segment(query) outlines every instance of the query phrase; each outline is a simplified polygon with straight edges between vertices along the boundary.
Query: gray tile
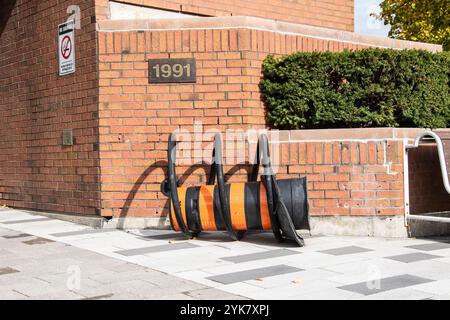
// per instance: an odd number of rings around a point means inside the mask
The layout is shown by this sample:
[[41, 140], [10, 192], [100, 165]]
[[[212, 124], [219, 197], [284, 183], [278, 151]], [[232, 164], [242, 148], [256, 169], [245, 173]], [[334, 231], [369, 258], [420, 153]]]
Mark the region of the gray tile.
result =
[[450, 243], [436, 242], [431, 242], [429, 243], [417, 245], [406, 246], [406, 248], [409, 248], [424, 251], [431, 251], [445, 249], [449, 249], [450, 247]]
[[414, 252], [416, 253], [411, 253], [393, 256], [387, 257], [384, 258], [388, 259], [395, 260], [400, 262], [409, 263], [418, 261], [434, 259], [436, 258], [440, 258], [442, 256], [433, 255], [425, 253], [419, 252]]
[[119, 231], [116, 229], [84, 229], [82, 230], [66, 232], [54, 233], [49, 235], [56, 237], [63, 237], [72, 236], [83, 235], [100, 233], [113, 232]]
[[303, 271], [303, 269], [301, 269], [285, 265], [277, 265], [273, 266], [260, 268], [242, 271], [218, 275], [207, 277], [206, 279], [224, 284], [228, 284], [261, 278], [269, 277], [279, 275], [296, 272]]
[[54, 242], [53, 240], [37, 237], [36, 238], [25, 241], [22, 241], [22, 243], [29, 245], [43, 244], [47, 243]]
[[40, 222], [42, 221], [55, 220], [50, 218], [44, 217], [43, 218], [29, 219], [16, 220], [12, 220], [1, 222], [0, 223], [8, 225], [9, 224], [19, 224], [23, 223]]
[[378, 284], [372, 281], [370, 282], [362, 282], [354, 284], [337, 287], [340, 289], [357, 293], [365, 295], [370, 295], [386, 291], [413, 286], [416, 285], [430, 282], [435, 280], [423, 278], [411, 275], [406, 274], [402, 275], [385, 278], [380, 279]]
[[3, 236], [3, 238], [8, 239], [12, 239], [21, 238], [28, 237], [32, 236], [32, 235], [24, 233], [19, 233], [21, 234], [9, 235]]
[[373, 251], [370, 249], [368, 249], [356, 246], [346, 246], [348, 247], [343, 247], [331, 249], [320, 251], [319, 252], [332, 255], [338, 256], [343, 255], [354, 254], [359, 253]]
[[114, 252], [125, 256], [131, 256], [151, 253], [176, 250], [187, 249], [198, 247], [198, 246], [188, 242], [179, 242], [181, 243], [176, 243], [172, 244], [162, 245], [147, 247], [142, 248], [130, 249], [118, 251]]
[[[207, 288], [203, 289], [194, 290], [186, 292], [185, 293], [188, 298], [189, 297], [193, 298], [196, 300], [211, 300], [211, 296], [215, 300], [235, 300], [240, 299], [238, 300], [248, 299], [241, 296], [238, 296], [234, 294], [228, 293], [224, 291], [219, 290], [212, 288]], [[185, 299], [187, 298], [181, 297]]]
[[6, 268], [0, 268], [0, 275], [10, 274], [19, 272], [18, 270], [8, 267], [4, 267]]
[[174, 240], [186, 238], [182, 233], [178, 233], [173, 232], [175, 233], [169, 233], [153, 235], [139, 236], [139, 239], [144, 240], [150, 241], [155, 240]]
[[235, 263], [239, 263], [251, 261], [258, 260], [273, 258], [284, 256], [292, 255], [296, 254], [300, 254], [301, 252], [285, 249], [275, 249], [277, 250], [273, 250], [255, 253], [220, 258], [222, 260], [229, 261]]

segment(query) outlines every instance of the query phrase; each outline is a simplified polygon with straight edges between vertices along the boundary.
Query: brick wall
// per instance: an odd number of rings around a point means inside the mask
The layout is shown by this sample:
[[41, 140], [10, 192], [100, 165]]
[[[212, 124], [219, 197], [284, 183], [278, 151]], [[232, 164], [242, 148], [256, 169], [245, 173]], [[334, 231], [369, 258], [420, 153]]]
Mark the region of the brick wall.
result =
[[409, 169], [409, 187], [410, 213], [414, 214], [435, 212], [450, 211], [450, 196], [446, 191], [442, 180], [441, 171], [436, 144], [423, 144], [416, 148], [409, 149], [408, 153]]
[[[260, 97], [258, 86], [260, 79], [262, 59], [270, 52], [285, 53], [316, 48], [338, 50], [351, 46], [331, 41], [322, 41], [301, 37], [282, 36], [268, 32], [232, 29], [211, 30], [192, 30], [144, 32], [99, 32], [99, 62], [100, 93], [99, 98], [102, 199], [102, 216], [157, 216], [165, 212], [167, 199], [159, 191], [159, 184], [164, 178], [165, 164], [161, 165], [166, 158], [166, 141], [169, 134], [177, 128], [192, 130], [195, 121], [202, 121], [205, 130], [216, 129], [223, 131], [228, 128], [264, 127], [264, 110]], [[170, 58], [193, 57], [197, 58], [197, 84], [148, 84], [147, 58]]]
[[[160, 30], [154, 31], [146, 29], [147, 23], [142, 31], [113, 31], [122, 28], [140, 29], [139, 22], [117, 22], [100, 22], [99, 44], [100, 94], [99, 98], [102, 199], [102, 215], [107, 216], [158, 216], [166, 214], [167, 198], [159, 192], [160, 184], [165, 176], [167, 137], [175, 129], [183, 128], [192, 132], [196, 121], [202, 122], [204, 130], [217, 129], [222, 132], [227, 129], [264, 128], [264, 109], [258, 86], [260, 81], [262, 60], [270, 53], [280, 55], [298, 51], [341, 51], [345, 49], [360, 49], [370, 45], [370, 41], [362, 42], [357, 39], [335, 40], [329, 38], [241, 28]], [[403, 140], [385, 140], [389, 137], [382, 137], [375, 141], [351, 142], [353, 135], [349, 135], [336, 143], [320, 141], [312, 143], [296, 142], [289, 146], [283, 146], [283, 165], [280, 177], [308, 176], [311, 202], [311, 213], [317, 215], [397, 215], [403, 213]], [[193, 58], [197, 60], [197, 82], [193, 84], [148, 84], [148, 58]], [[190, 177], [187, 183], [198, 183], [206, 181], [200, 169]], [[245, 171], [242, 167], [232, 179], [245, 180]], [[186, 173], [188, 166], [178, 168], [180, 174]]]
[[[96, 16], [102, 16], [107, 8], [107, 0], [79, 1], [82, 11], [82, 29], [76, 31], [77, 73], [63, 77], [57, 75], [57, 25], [66, 20], [69, 1], [29, 1], [17, 2], [0, 36], [0, 69], [3, 76], [0, 80], [0, 114], [3, 120], [0, 130], [0, 204], [33, 209], [85, 214], [100, 213], [104, 216], [161, 217], [166, 213], [167, 198], [159, 192], [160, 183], [165, 177], [167, 137], [175, 129], [193, 130], [195, 122], [202, 121], [203, 130], [265, 128], [264, 109], [258, 87], [261, 76], [261, 63], [268, 53], [279, 55], [299, 51], [359, 49], [370, 46], [404, 48], [416, 47], [434, 51], [441, 50], [438, 46], [360, 36], [351, 33], [251, 18], [222, 17], [175, 21], [99, 21], [95, 24]], [[281, 144], [282, 165], [279, 169], [279, 178], [308, 175], [312, 215], [395, 215], [403, 213], [402, 162], [403, 140], [389, 133], [369, 137], [353, 131], [337, 138], [335, 130], [326, 138], [326, 130], [312, 138], [300, 133], [283, 133], [294, 139]], [[197, 58], [197, 82], [193, 84], [148, 84], [147, 58]], [[61, 132], [67, 128], [74, 129], [75, 146], [61, 147]], [[205, 175], [199, 170], [186, 179], [186, 183], [203, 183]], [[240, 166], [229, 181], [245, 181], [245, 166]], [[178, 168], [180, 175], [190, 170], [188, 166]]]
[[[256, 0], [221, 1], [213, 0], [170, 0], [166, 1], [156, 0], [123, 0], [119, 2], [147, 6], [159, 9], [163, 9], [209, 16], [250, 16], [316, 26], [340, 30], [354, 31], [354, 0], [270, 0], [272, 1]], [[107, 14], [105, 11], [105, 18]]]
[[384, 139], [355, 142], [350, 139], [342, 139], [341, 141], [295, 142], [281, 145], [282, 155], [281, 161], [283, 174], [277, 174], [278, 178], [298, 177], [306, 176], [309, 182], [310, 215], [340, 215], [363, 216], [381, 216], [400, 215], [404, 213], [403, 174], [403, 140], [396, 140]]
[[[98, 163], [98, 153], [95, 146], [98, 142], [97, 125], [98, 94], [95, 19], [94, 1], [47, 1], [26, 0], [16, 1], [11, 13], [3, 12], [6, 23], [0, 38], [0, 205], [71, 213], [94, 214], [99, 206]], [[57, 26], [68, 18], [67, 7], [78, 3], [81, 9], [81, 30], [76, 30], [76, 74], [58, 77], [57, 52]], [[64, 128], [72, 128], [76, 144], [71, 147], [61, 147], [61, 135]]]

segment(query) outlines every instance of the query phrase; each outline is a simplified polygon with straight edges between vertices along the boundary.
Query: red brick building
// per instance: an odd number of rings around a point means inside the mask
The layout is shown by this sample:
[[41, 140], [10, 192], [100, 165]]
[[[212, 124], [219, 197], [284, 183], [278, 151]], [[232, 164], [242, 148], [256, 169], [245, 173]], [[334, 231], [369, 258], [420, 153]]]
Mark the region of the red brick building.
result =
[[[236, 1], [192, 0], [130, 0], [117, 2], [105, 0], [67, 1], [6, 0], [0, 9], [0, 117], [0, 205], [46, 211], [109, 217], [144, 217], [145, 225], [163, 224], [168, 200], [159, 190], [165, 174], [166, 142], [169, 133], [180, 128], [191, 130], [197, 121], [201, 121], [205, 129], [250, 128], [265, 128], [264, 109], [258, 88], [262, 60], [269, 54], [282, 55], [297, 51], [338, 51], [370, 47], [419, 48], [439, 52], [440, 46], [357, 35], [353, 33], [354, 17], [352, 0]], [[335, 221], [337, 216], [352, 224], [361, 216], [395, 220], [393, 230], [404, 223], [402, 219], [408, 206], [404, 188], [404, 147], [418, 130], [372, 129], [374, 130], [299, 131], [282, 133], [280, 176], [309, 176], [311, 215], [326, 224], [334, 224], [338, 233], [355, 233]], [[197, 73], [196, 83], [149, 84], [147, 59], [196, 58]], [[79, 6], [80, 12], [74, 11], [81, 27], [75, 30], [76, 72], [65, 76], [58, 76], [58, 26], [69, 18], [71, 5]], [[62, 132], [69, 128], [73, 134], [73, 145], [62, 144]], [[199, 171], [187, 181], [195, 183], [205, 180]], [[383, 234], [371, 225], [361, 233]], [[231, 179], [244, 179], [239, 173]], [[385, 233], [398, 235], [397, 230]]]

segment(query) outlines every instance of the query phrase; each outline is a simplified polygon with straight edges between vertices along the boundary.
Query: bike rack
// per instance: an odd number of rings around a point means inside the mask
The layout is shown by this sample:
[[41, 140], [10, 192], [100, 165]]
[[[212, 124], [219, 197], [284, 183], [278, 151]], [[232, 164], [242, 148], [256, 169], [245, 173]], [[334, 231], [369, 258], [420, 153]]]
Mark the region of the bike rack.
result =
[[[300, 246], [305, 246], [304, 239], [297, 233], [296, 229], [310, 229], [309, 222], [309, 208], [307, 200], [306, 178], [281, 180], [283, 183], [281, 188], [272, 169], [270, 159], [268, 138], [264, 133], [258, 140], [256, 155], [256, 163], [253, 167], [251, 175], [245, 187], [254, 187], [257, 181], [260, 166], [262, 159], [263, 172], [260, 183], [264, 186], [271, 229], [277, 241], [282, 242], [288, 239], [295, 241]], [[202, 231], [199, 210], [192, 201], [180, 199], [178, 190], [179, 186], [176, 176], [175, 164], [176, 160], [176, 139], [175, 134], [171, 134], [168, 141], [168, 175], [161, 185], [161, 191], [170, 198], [169, 205], [169, 217], [172, 229], [181, 231], [186, 237], [191, 238], [195, 237]], [[222, 157], [222, 142], [220, 134], [215, 134], [211, 167], [207, 185], [214, 185], [216, 181], [218, 207], [213, 209], [222, 220], [227, 232], [233, 240], [240, 240], [247, 230], [237, 230], [233, 229], [232, 216], [230, 212], [229, 193], [230, 184], [226, 184], [223, 170]], [[291, 211], [288, 209], [283, 199], [283, 195], [290, 200]], [[189, 187], [194, 188], [190, 194], [197, 192], [198, 187]], [[259, 202], [251, 205], [261, 205]], [[181, 207], [184, 203], [185, 210]], [[190, 200], [198, 200], [198, 197]]]

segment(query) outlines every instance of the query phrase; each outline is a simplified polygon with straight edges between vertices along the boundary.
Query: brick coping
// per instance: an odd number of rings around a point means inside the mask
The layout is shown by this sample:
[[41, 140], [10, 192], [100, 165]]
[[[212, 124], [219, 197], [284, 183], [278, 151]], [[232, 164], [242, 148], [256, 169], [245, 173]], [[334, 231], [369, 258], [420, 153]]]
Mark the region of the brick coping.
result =
[[[272, 142], [287, 143], [322, 141], [344, 141], [348, 142], [355, 141], [384, 140], [404, 140], [402, 139], [412, 140], [427, 129], [421, 128], [394, 128], [383, 127], [379, 128], [349, 128], [327, 129], [314, 129], [292, 130], [267, 130], [267, 134]], [[227, 140], [227, 136], [223, 135], [222, 139]], [[230, 139], [236, 139], [233, 135]], [[439, 129], [442, 130], [450, 130], [450, 129]], [[244, 131], [241, 133], [245, 135]]]
[[103, 20], [97, 21], [97, 30], [100, 32], [143, 31], [148, 30], [155, 31], [205, 29], [249, 29], [310, 37], [325, 40], [331, 40], [361, 45], [383, 48], [408, 49], [422, 49], [434, 52], [438, 52], [442, 51], [442, 46], [433, 44], [393, 39], [382, 37], [362, 35], [351, 32], [306, 25], [253, 17], [243, 16], [225, 16], [221, 17], [204, 17], [184, 18], [175, 20], [171, 19], [137, 20]]
[[350, 128], [326, 129], [289, 130], [285, 131], [280, 130], [280, 141], [288, 141], [292, 142], [301, 141], [328, 141], [332, 140], [337, 141], [367, 140], [394, 139], [414, 139], [418, 134], [423, 132], [426, 129], [418, 128], [390, 128], [384, 127], [382, 128]]

